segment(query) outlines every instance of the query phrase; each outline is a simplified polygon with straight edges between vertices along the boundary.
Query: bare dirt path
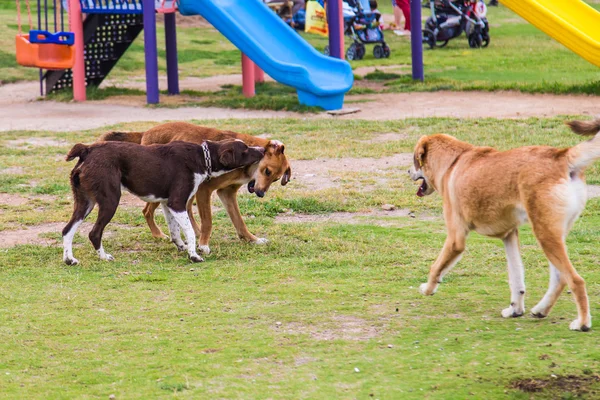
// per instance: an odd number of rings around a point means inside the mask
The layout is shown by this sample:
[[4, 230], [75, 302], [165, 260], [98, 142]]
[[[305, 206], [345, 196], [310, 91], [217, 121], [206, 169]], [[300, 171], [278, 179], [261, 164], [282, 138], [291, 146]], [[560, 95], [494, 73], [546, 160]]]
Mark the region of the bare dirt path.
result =
[[[600, 110], [600, 97], [568, 95], [535, 95], [512, 92], [444, 92], [383, 94], [347, 96], [347, 107], [361, 109], [359, 113], [334, 117], [325, 113], [315, 114], [301, 114], [290, 112], [264, 111], [193, 107], [169, 108], [152, 108], [127, 104], [109, 104], [109, 101], [78, 103], [65, 103], [42, 101], [29, 104], [38, 97], [38, 85], [34, 81], [0, 86], [0, 131], [13, 130], [75, 130], [90, 129], [123, 122], [148, 121], [160, 122], [170, 120], [248, 118], [330, 118], [384, 120], [399, 119], [415, 117], [506, 118], [544, 117], [569, 114], [574, 115], [588, 114], [593, 115]], [[234, 75], [227, 77], [219, 77], [212, 82], [210, 78], [192, 78], [189, 85], [200, 90], [217, 90], [221, 85], [237, 81], [241, 77]], [[184, 80], [180, 86], [185, 87], [188, 81]]]
[[386, 120], [413, 117], [419, 118], [428, 117], [480, 118], [484, 117], [503, 118], [549, 117], [559, 115], [594, 115], [600, 111], [600, 96], [573, 95], [527, 94], [516, 92], [443, 92], [403, 93], [347, 96], [347, 101], [361, 101], [361, 103], [346, 105], [350, 107], [357, 107], [361, 109], [360, 113], [353, 115], [349, 115], [338, 117], [345, 119], [353, 119]]

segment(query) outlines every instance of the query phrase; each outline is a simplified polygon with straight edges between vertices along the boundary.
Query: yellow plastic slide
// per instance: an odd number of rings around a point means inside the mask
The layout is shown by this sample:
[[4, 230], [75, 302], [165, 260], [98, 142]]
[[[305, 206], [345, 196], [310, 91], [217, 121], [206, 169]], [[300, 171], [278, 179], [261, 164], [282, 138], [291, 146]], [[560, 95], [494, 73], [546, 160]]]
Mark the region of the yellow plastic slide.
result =
[[600, 66], [600, 13], [582, 1], [578, 0], [499, 0], [503, 4], [551, 37], [596, 66]]

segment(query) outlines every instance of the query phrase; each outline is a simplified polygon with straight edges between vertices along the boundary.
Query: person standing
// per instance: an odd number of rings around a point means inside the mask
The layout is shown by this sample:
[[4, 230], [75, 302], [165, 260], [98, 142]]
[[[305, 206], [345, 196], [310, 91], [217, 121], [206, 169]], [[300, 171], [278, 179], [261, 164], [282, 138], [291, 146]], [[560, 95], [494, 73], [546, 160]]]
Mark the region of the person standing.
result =
[[396, 30], [393, 32], [398, 35], [410, 35], [411, 24], [410, 9], [410, 0], [392, 0], [394, 7], [394, 15], [396, 15], [396, 11], [398, 8], [398, 12], [402, 11], [401, 12], [404, 16], [405, 22], [404, 27], [404, 31]]

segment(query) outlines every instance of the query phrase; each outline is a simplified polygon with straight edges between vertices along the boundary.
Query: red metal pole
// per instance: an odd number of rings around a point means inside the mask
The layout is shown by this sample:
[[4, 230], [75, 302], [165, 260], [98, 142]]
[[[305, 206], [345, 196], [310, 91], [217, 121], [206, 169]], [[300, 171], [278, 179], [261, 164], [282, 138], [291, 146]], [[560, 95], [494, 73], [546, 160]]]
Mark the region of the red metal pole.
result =
[[69, 20], [69, 29], [74, 32], [75, 40], [74, 44], [75, 50], [75, 62], [72, 70], [73, 78], [73, 96], [75, 101], [86, 101], [85, 68], [84, 46], [83, 23], [81, 8], [79, 0], [69, 0], [69, 12], [68, 16]]
[[265, 80], [264, 76], [264, 72], [258, 65], [254, 64], [254, 70], [255, 78], [255, 82], [263, 83]]
[[255, 93], [255, 70], [254, 64], [249, 57], [242, 53], [242, 68], [243, 88], [243, 92], [244, 96], [249, 98], [254, 97]]

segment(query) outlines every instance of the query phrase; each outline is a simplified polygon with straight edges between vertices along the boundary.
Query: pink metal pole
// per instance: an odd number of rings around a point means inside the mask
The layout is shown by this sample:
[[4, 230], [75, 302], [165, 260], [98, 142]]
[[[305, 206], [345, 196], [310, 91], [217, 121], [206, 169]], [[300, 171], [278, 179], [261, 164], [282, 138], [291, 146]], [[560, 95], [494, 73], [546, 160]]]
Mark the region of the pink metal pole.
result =
[[258, 65], [254, 64], [254, 70], [255, 78], [255, 82], [263, 83], [265, 80], [264, 76], [264, 72]]
[[244, 96], [249, 98], [254, 97], [255, 93], [255, 68], [254, 64], [249, 57], [242, 53], [242, 68], [243, 88], [243, 92]]
[[84, 48], [83, 23], [81, 8], [79, 0], [69, 0], [69, 12], [68, 14], [70, 30], [74, 33], [75, 39], [74, 43], [75, 51], [75, 62], [72, 70], [73, 78], [73, 96], [75, 101], [86, 101], [85, 67]]

